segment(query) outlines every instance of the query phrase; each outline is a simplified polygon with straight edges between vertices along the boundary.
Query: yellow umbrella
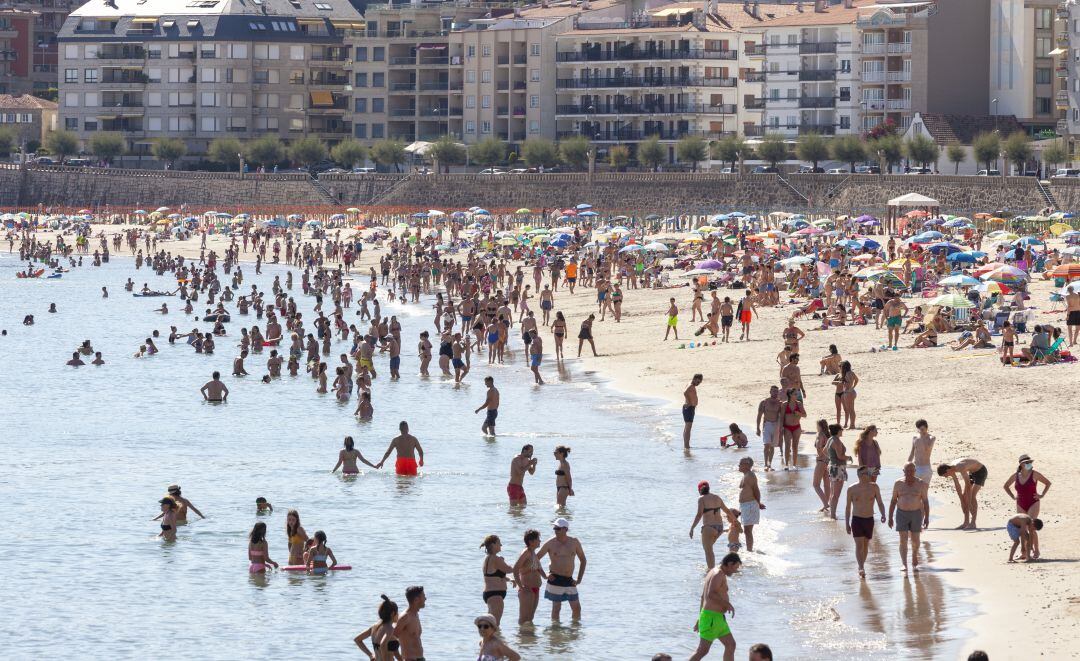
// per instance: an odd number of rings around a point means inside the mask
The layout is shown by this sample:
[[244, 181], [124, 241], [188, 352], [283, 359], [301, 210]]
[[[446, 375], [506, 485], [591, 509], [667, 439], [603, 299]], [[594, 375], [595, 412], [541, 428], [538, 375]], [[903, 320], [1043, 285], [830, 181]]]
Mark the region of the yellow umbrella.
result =
[[989, 219], [989, 222], [993, 224], [1004, 224], [1008, 221], [1005, 219], [998, 217], [994, 217]]
[[496, 243], [501, 246], [515, 246], [518, 242], [514, 239], [509, 237], [505, 237], [498, 240]]
[[1049, 227], [1049, 230], [1053, 236], [1058, 236], [1063, 233], [1072, 229], [1070, 225], [1063, 223], [1055, 223]]
[[888, 264], [888, 268], [893, 269], [902, 269], [905, 265], [910, 264], [914, 268], [921, 266], [918, 262], [908, 259], [898, 259]]
[[531, 214], [532, 212], [530, 209], [526, 208], [520, 208], [514, 213], [519, 214]]
[[683, 243], [702, 243], [703, 239], [701, 237], [691, 236], [684, 239]]
[[360, 209], [355, 207], [351, 207], [346, 210], [349, 213], [361, 213]]
[[161, 225], [167, 225], [170, 223], [169, 219], [161, 218], [156, 220], [154, 224]]
[[709, 233], [714, 232], [721, 231], [721, 228], [713, 226], [708, 225], [702, 226], [696, 229], [697, 232], [704, 233]]

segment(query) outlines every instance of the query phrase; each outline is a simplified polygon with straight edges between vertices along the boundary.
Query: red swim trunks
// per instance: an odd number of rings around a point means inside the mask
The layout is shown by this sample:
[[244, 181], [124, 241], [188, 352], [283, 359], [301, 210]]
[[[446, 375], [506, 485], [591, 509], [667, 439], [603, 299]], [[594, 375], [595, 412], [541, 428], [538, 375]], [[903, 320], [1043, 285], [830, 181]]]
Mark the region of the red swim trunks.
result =
[[415, 476], [417, 475], [417, 464], [414, 458], [397, 458], [395, 465], [395, 470], [398, 475]]
[[749, 310], [744, 310], [741, 312], [740, 319], [741, 323], [747, 324], [751, 323], [752, 317], [752, 312]]
[[526, 495], [522, 485], [508, 484], [506, 489], [511, 502], [526, 500]]

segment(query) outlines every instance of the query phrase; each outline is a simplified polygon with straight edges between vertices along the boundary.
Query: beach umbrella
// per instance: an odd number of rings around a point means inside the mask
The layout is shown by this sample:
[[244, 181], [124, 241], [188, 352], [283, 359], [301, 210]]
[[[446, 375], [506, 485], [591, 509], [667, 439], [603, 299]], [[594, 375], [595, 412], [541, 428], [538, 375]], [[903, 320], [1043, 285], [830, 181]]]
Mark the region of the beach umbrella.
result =
[[1041, 240], [1036, 237], [1031, 236], [1027, 236], [1018, 239], [1013, 242], [1012, 245], [1022, 246], [1037, 245], [1045, 245], [1045, 243]]
[[826, 218], [813, 221], [810, 225], [821, 228], [822, 227], [833, 227], [835, 224], [833, 220]]
[[77, 214], [88, 214], [92, 213], [91, 210], [87, 209], [82, 209], [78, 211], [77, 210]]
[[842, 248], [850, 250], [859, 250], [862, 248], [862, 244], [855, 240], [851, 239], [846, 239], [837, 241], [835, 245]]
[[710, 225], [703, 225], [705, 226], [697, 227], [695, 231], [703, 234], [708, 233], [722, 231], [722, 228]]
[[665, 252], [669, 250], [668, 246], [662, 243], [653, 241], [644, 245], [644, 249], [648, 251]]
[[1064, 286], [1058, 293], [1062, 296], [1066, 296], [1072, 293], [1080, 293], [1080, 281], [1074, 281]]
[[305, 225], [306, 227], [311, 228], [322, 228], [323, 224], [321, 221], [315, 220], [309, 220]]
[[484, 209], [478, 209], [472, 212], [475, 216], [491, 216], [490, 212]]
[[962, 309], [975, 307], [967, 297], [957, 293], [946, 293], [936, 297], [929, 302], [929, 305], [956, 308]]
[[534, 235], [544, 235], [549, 234], [549, 230], [545, 228], [536, 228], [529, 231], [529, 234]]
[[924, 217], [929, 216], [929, 212], [923, 210], [918, 209], [914, 210], [911, 210], [904, 215], [911, 217]]
[[694, 244], [703, 242], [703, 239], [699, 236], [694, 236], [692, 235], [687, 237], [683, 241], [683, 243], [687, 243]]
[[1059, 235], [1059, 238], [1063, 238], [1067, 240], [1077, 237], [1080, 237], [1080, 230], [1069, 230]]
[[977, 256], [971, 252], [956, 252], [958, 253], [949, 254], [946, 258], [947, 261], [951, 263], [973, 263], [977, 261]]
[[530, 209], [526, 208], [520, 208], [515, 211], [516, 214], [531, 214], [532, 212]]
[[592, 209], [592, 205], [588, 204], [579, 204], [575, 206], [578, 211]]
[[1067, 232], [1073, 229], [1070, 225], [1063, 223], [1056, 223], [1051, 225], [1048, 229], [1052, 235], [1059, 236], [1066, 232]]
[[983, 294], [1008, 294], [1012, 292], [1012, 288], [1000, 283], [991, 281], [983, 282], [973, 288], [976, 291]]
[[432, 209], [427, 212], [428, 217], [435, 217], [446, 216], [445, 212], [436, 209]]
[[806, 255], [798, 255], [793, 257], [787, 258], [779, 261], [780, 264], [786, 267], [795, 267], [811, 263], [815, 260], [811, 257]]
[[170, 209], [169, 207], [168, 207], [163, 206], [158, 208], [154, 211], [157, 213], [163, 213], [171, 210]]
[[569, 243], [566, 239], [558, 238], [550, 243], [551, 247], [562, 248], [568, 247]]
[[794, 234], [798, 236], [810, 236], [823, 234], [824, 230], [816, 227], [810, 226], [806, 226], [801, 229], [797, 230]]
[[697, 263], [696, 268], [706, 270], [718, 270], [723, 268], [723, 264], [719, 261], [714, 259], [706, 260]]
[[1080, 263], [1072, 263], [1056, 266], [1049, 274], [1050, 276], [1056, 278], [1065, 278], [1069, 280], [1080, 278]]
[[952, 275], [938, 281], [938, 284], [945, 286], [960, 286], [964, 287], [977, 286], [982, 282], [979, 279], [965, 275]]
[[613, 234], [629, 234], [633, 231], [624, 226], [617, 226], [610, 229], [609, 232]]
[[714, 275], [714, 270], [697, 268], [695, 269], [689, 270], [683, 273], [683, 277], [694, 277], [704, 275], [708, 276], [710, 275]]
[[984, 280], [990, 280], [1000, 282], [1016, 282], [1028, 279], [1028, 274], [1024, 271], [1018, 268], [1006, 265], [1002, 265], [990, 271], [979, 275]]
[[757, 236], [765, 238], [775, 239], [786, 238], [792, 235], [779, 230], [770, 230]]
[[941, 242], [937, 243], [933, 243], [926, 247], [926, 250], [934, 254], [950, 254], [964, 252], [965, 248], [962, 246], [948, 242]]
[[894, 260], [894, 261], [888, 264], [888, 269], [902, 269], [909, 264], [913, 268], [921, 267], [921, 264], [917, 261], [905, 258]]
[[358, 208], [354, 207], [346, 208], [346, 212], [351, 213], [359, 213], [362, 211]]
[[598, 213], [590, 210], [586, 211], [584, 211], [578, 214], [581, 217], [594, 217], [599, 215]]
[[880, 261], [877, 255], [869, 253], [865, 253], [863, 254], [857, 255], [851, 258], [851, 262], [866, 263], [871, 263], [876, 261]]
[[661, 217], [660, 215], [653, 213], [654, 214], [649, 214], [643, 218], [646, 220], [649, 221], [659, 220]]
[[502, 246], [513, 246], [518, 244], [517, 240], [509, 237], [504, 237], [496, 241], [496, 244]]
[[727, 214], [730, 216], [736, 218], [740, 218], [745, 217], [748, 215], [743, 212], [739, 211], [734, 211]]
[[860, 223], [866, 223], [872, 221], [878, 221], [874, 216], [868, 214], [864, 214], [856, 218], [855, 222]]
[[621, 255], [623, 253], [634, 252], [638, 252], [644, 250], [644, 247], [639, 244], [631, 244], [622, 248], [618, 251]]
[[427, 218], [429, 213], [425, 212], [417, 212], [411, 215], [411, 217], [416, 218]]

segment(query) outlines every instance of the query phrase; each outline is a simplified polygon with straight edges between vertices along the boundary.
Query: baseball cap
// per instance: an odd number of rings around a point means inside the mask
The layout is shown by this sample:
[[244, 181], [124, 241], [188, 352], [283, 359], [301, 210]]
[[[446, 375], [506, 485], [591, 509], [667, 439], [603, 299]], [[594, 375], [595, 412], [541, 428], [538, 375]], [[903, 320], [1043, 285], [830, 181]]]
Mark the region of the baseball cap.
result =
[[562, 528], [569, 529], [569, 523], [567, 519], [563, 518], [557, 518], [553, 523], [553, 527], [558, 528]]

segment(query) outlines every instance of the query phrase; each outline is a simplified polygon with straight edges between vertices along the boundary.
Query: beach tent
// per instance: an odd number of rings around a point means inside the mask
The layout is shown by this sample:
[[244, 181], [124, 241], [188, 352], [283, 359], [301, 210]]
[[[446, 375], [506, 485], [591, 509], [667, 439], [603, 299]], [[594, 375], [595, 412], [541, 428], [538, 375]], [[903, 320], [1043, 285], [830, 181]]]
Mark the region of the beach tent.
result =
[[885, 228], [888, 233], [896, 233], [902, 218], [906, 221], [909, 213], [913, 211], [924, 211], [929, 215], [938, 215], [940, 211], [940, 203], [935, 199], [916, 193], [909, 193], [889, 200], [887, 204], [887, 211], [885, 221]]

